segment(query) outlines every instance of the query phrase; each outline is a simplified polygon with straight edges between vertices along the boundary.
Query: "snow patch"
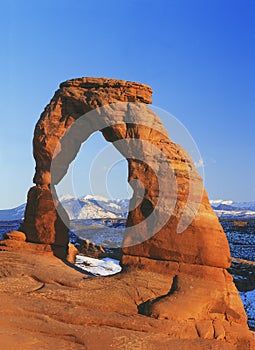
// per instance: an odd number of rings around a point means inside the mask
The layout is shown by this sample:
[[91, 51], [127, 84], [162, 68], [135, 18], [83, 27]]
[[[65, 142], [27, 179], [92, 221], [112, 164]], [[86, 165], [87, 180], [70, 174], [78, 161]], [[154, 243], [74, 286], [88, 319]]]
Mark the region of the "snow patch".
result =
[[75, 265], [80, 268], [96, 276], [106, 276], [115, 274], [120, 272], [121, 268], [119, 264], [119, 261], [114, 259], [109, 258], [105, 258], [101, 260], [93, 258], [80, 255], [77, 255]]
[[241, 298], [246, 312], [248, 318], [248, 322], [249, 326], [251, 329], [255, 329], [255, 290], [250, 290], [252, 291], [244, 292], [239, 292]]

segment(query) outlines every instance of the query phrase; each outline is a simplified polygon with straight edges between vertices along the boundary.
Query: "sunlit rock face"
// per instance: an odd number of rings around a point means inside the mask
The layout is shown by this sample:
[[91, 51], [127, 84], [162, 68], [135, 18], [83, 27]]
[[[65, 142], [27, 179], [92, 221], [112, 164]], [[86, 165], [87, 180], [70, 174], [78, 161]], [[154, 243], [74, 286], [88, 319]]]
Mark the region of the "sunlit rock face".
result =
[[[107, 288], [101, 287], [98, 296], [94, 295], [92, 310], [95, 305], [106, 313], [113, 312], [128, 316], [136, 314], [146, 315], [154, 325], [155, 320], [163, 320], [168, 336], [174, 333], [176, 338], [189, 340], [187, 349], [194, 339], [199, 339], [200, 348], [244, 349], [252, 349], [254, 342], [247, 326], [247, 320], [241, 300], [230, 276], [226, 270], [230, 264], [230, 253], [226, 237], [210, 205], [200, 177], [197, 172], [191, 159], [182, 147], [172, 142], [160, 119], [148, 106], [151, 102], [152, 89], [144, 84], [102, 78], [79, 78], [62, 83], [40, 117], [35, 129], [33, 143], [36, 168], [34, 179], [35, 186], [29, 190], [24, 223], [20, 229], [25, 233], [27, 241], [46, 245], [54, 250], [58, 250], [58, 257], [65, 258], [68, 248], [68, 218], [57, 197], [54, 186], [58, 184], [65, 175], [71, 162], [75, 159], [81, 145], [93, 132], [100, 130], [107, 141], [111, 142], [128, 161], [128, 180], [134, 191], [123, 241], [121, 264], [125, 273], [106, 280]], [[1, 243], [3, 250], [13, 250], [14, 242]], [[89, 281], [84, 281], [84, 290], [89, 291], [94, 288]], [[27, 245], [33, 243], [19, 242], [18, 247], [25, 250]], [[142, 329], [140, 318], [135, 316], [138, 331]], [[105, 297], [114, 292], [117, 298]], [[181, 348], [182, 344], [177, 344], [175, 348]], [[123, 294], [128, 295], [127, 299], [123, 299]], [[192, 331], [186, 332], [188, 325]]]
[[[32, 242], [51, 244], [62, 246], [67, 246], [68, 242], [68, 229], [62, 222], [61, 218], [65, 217], [65, 224], [69, 221], [65, 215], [64, 211], [55, 194], [54, 188], [50, 184], [54, 185], [51, 180], [51, 168], [54, 157], [54, 153], [59, 142], [69, 128], [78, 118], [92, 110], [115, 102], [132, 102], [151, 103], [151, 88], [142, 84], [116, 80], [112, 79], [86, 78], [81, 78], [64, 82], [56, 92], [51, 101], [46, 107], [39, 120], [35, 128], [33, 143], [33, 152], [36, 163], [36, 169], [34, 177], [35, 186], [29, 190], [24, 223], [21, 228], [26, 234], [28, 240]], [[64, 154], [60, 167], [63, 171], [57, 181], [58, 183], [66, 172], [73, 156], [75, 157], [79, 149], [81, 143], [85, 141], [90, 134], [98, 129], [98, 125], [90, 125], [91, 130], [86, 130], [80, 136], [80, 128], [74, 128], [73, 132], [77, 133], [68, 144], [70, 148], [74, 147], [74, 155]]]
[[[68, 245], [68, 229], [62, 222], [68, 223], [68, 219], [55, 194], [54, 187], [65, 175], [69, 165], [78, 152], [81, 145], [94, 131], [101, 130], [106, 140], [112, 142], [127, 159], [129, 172], [128, 180], [135, 191], [131, 203], [133, 210], [130, 211], [127, 222], [128, 227], [123, 244], [123, 264], [131, 261], [130, 256], [141, 256], [150, 258], [221, 267], [228, 267], [230, 262], [228, 243], [215, 215], [210, 206], [200, 178], [190, 158], [182, 148], [171, 141], [158, 116], [149, 109], [147, 104], [151, 103], [152, 88], [142, 84], [112, 79], [88, 78], [79, 78], [62, 83], [40, 117], [35, 129], [33, 143], [36, 168], [34, 179], [35, 186], [29, 192], [24, 224], [21, 229], [26, 233], [28, 241], [64, 246]], [[184, 227], [178, 232], [181, 221]], [[122, 140], [121, 144], [115, 142]], [[52, 163], [54, 168], [54, 175], [52, 169]]]

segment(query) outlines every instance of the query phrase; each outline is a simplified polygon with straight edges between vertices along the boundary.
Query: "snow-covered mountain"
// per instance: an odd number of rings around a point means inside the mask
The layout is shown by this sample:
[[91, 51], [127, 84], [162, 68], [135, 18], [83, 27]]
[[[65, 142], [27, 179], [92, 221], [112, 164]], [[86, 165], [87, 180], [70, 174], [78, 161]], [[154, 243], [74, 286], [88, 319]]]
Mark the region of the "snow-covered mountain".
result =
[[240, 220], [255, 219], [255, 202], [235, 202], [231, 200], [210, 200], [210, 203], [212, 207], [215, 211], [218, 217], [222, 219], [238, 219]]
[[23, 219], [24, 215], [25, 208], [26, 204], [23, 204], [15, 208], [3, 210], [0, 210], [0, 221], [10, 221], [19, 220]]
[[[99, 196], [87, 195], [81, 198], [77, 199], [69, 195], [67, 195], [60, 198], [61, 202], [68, 214], [71, 220], [76, 219], [85, 219], [108, 218], [114, 219], [117, 218], [126, 218], [128, 213], [129, 205], [129, 199], [109, 199]], [[0, 210], [0, 221], [11, 221], [23, 219], [26, 204], [23, 204], [18, 207], [11, 209], [4, 210]]]
[[72, 197], [66, 198], [67, 197], [61, 198], [61, 202], [68, 214], [70, 219], [84, 219], [107, 218], [126, 218], [127, 216], [129, 205], [129, 199], [108, 199], [104, 197], [98, 196], [87, 195], [81, 198], [77, 199]]
[[[61, 202], [68, 214], [71, 220], [76, 219], [80, 219], [113, 218], [111, 219], [120, 218], [126, 218], [128, 213], [129, 203], [129, 199], [108, 199], [104, 197], [98, 196], [87, 195], [78, 199], [77, 199], [70, 195], [67, 195], [60, 198]], [[220, 219], [255, 219], [255, 202], [235, 202], [231, 200], [210, 200], [211, 205]], [[9, 221], [22, 219], [24, 215], [25, 203], [16, 208], [4, 210], [0, 210], [0, 221]]]

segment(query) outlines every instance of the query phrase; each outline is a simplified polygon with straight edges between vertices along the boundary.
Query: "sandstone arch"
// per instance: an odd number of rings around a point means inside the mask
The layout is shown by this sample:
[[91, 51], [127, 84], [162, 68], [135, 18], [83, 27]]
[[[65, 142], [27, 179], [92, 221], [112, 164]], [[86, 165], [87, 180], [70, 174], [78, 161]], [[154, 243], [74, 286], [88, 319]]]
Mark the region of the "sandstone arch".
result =
[[[56, 198], [51, 194], [50, 185], [54, 186], [65, 174], [69, 164], [75, 157], [81, 144], [94, 130], [101, 130], [107, 141], [125, 140], [125, 144], [120, 150], [128, 160], [129, 166], [129, 180], [131, 184], [133, 179], [137, 179], [142, 182], [145, 189], [145, 196], [139, 206], [129, 214], [127, 226], [137, 225], [155, 209], [159, 196], [159, 186], [158, 181], [159, 173], [163, 183], [163, 191], [165, 199], [163, 205], [165, 212], [170, 211], [169, 207], [174, 203], [174, 211], [164, 226], [151, 239], [146, 239], [146, 231], [151, 230], [145, 224], [140, 226], [140, 231], [134, 230], [129, 231], [124, 240], [123, 257], [123, 264], [133, 264], [138, 256], [169, 261], [178, 261], [188, 263], [222, 267], [228, 267], [230, 262], [228, 243], [220, 225], [209, 204], [207, 196], [204, 190], [201, 199], [198, 193], [202, 186], [200, 178], [196, 172], [193, 163], [182, 148], [170, 141], [167, 133], [158, 117], [147, 108], [146, 104], [150, 103], [152, 91], [150, 87], [142, 84], [108, 79], [82, 78], [72, 80], [62, 83], [49, 104], [45, 109], [36, 125], [33, 142], [34, 157], [36, 162], [36, 171], [34, 177], [35, 186], [29, 190], [24, 223], [21, 228], [26, 234], [28, 241], [49, 244], [60, 247], [66, 247], [68, 242], [68, 230], [60, 218], [58, 213], [61, 207]], [[144, 156], [144, 163], [131, 158], [135, 147], [132, 143], [134, 139], [146, 141], [161, 151], [170, 162], [176, 178], [177, 188], [177, 194], [172, 193], [170, 174], [163, 161], [159, 159], [150, 160], [151, 156], [142, 146], [140, 151]], [[177, 233], [179, 223], [188, 200], [191, 213], [194, 205], [199, 209], [190, 225], [181, 233]], [[107, 119], [106, 123], [102, 122], [102, 113], [92, 115], [85, 128], [80, 127], [79, 122], [83, 114], [88, 121], [89, 111], [95, 110], [102, 106]], [[134, 189], [133, 202], [140, 200], [139, 195], [139, 185], [133, 185]], [[54, 163], [58, 175], [51, 179], [51, 168]], [[193, 183], [192, 201], [188, 198], [190, 187]], [[56, 154], [55, 149], [61, 139], [60, 152]], [[66, 130], [73, 136], [65, 141]], [[116, 102], [127, 102], [123, 104], [119, 103], [113, 109], [111, 104]], [[158, 211], [151, 219], [155, 221], [160, 214]], [[128, 115], [134, 123], [125, 123]], [[140, 244], [136, 244], [137, 235], [141, 235]], [[151, 169], [150, 162], [156, 165], [157, 169]], [[136, 103], [133, 108], [128, 102]], [[139, 114], [138, 123], [135, 114]], [[140, 107], [137, 113], [136, 104]], [[67, 157], [65, 149], [69, 150]], [[107, 123], [112, 126], [106, 127]]]
[[[62, 84], [42, 114], [36, 126], [33, 143], [36, 168], [34, 179], [35, 186], [29, 190], [24, 223], [21, 228], [28, 241], [51, 247], [55, 254], [65, 259], [67, 250], [68, 230], [61, 220], [57, 207], [61, 212], [61, 207], [54, 193], [54, 186], [64, 175], [71, 160], [75, 157], [80, 145], [95, 128], [101, 130], [105, 138], [111, 142], [123, 140], [118, 149], [124, 154], [128, 161], [129, 171], [129, 181], [139, 178], [140, 182], [131, 183], [134, 189], [133, 202], [139, 202], [141, 182], [146, 190], [144, 196], [135, 210], [131, 211], [128, 218], [128, 230], [124, 240], [122, 265], [127, 272], [107, 279], [89, 279], [76, 282], [74, 294], [79, 293], [78, 304], [80, 308], [81, 301], [86, 301], [83, 310], [89, 310], [89, 326], [95, 310], [103, 312], [103, 317], [99, 320], [100, 327], [106, 314], [111, 313], [105, 324], [107, 329], [112, 328], [112, 314], [121, 313], [121, 319], [117, 325], [125, 328], [124, 323], [131, 319], [127, 328], [144, 331], [146, 336], [160, 328], [158, 340], [165, 333], [170, 340], [167, 344], [174, 348], [182, 346], [183, 342], [171, 343], [172, 338], [185, 340], [185, 349], [194, 343], [197, 349], [205, 348], [254, 349], [254, 339], [247, 326], [247, 319], [240, 298], [231, 278], [226, 269], [230, 263], [230, 255], [227, 241], [217, 218], [211, 208], [204, 188], [200, 199], [201, 180], [195, 170], [192, 162], [182, 148], [171, 141], [157, 116], [148, 109], [146, 105], [151, 102], [151, 88], [141, 84], [108, 79], [82, 78], [68, 81]], [[163, 211], [168, 212], [170, 204], [174, 203], [169, 219], [155, 235], [146, 240], [148, 231], [147, 219], [152, 213], [155, 223], [162, 213], [156, 210], [160, 195], [159, 178], [163, 179]], [[85, 131], [78, 128], [81, 115], [102, 106], [109, 123], [113, 119], [118, 122], [104, 129], [99, 121], [89, 123]], [[37, 252], [38, 244], [25, 243], [22, 236], [22, 242], [1, 242], [1, 250], [26, 249]], [[140, 149], [145, 161], [133, 159], [133, 153], [138, 144], [133, 142], [134, 138], [142, 141]], [[144, 147], [144, 141], [159, 150], [165, 157], [151, 157], [151, 153]], [[186, 219], [191, 214], [195, 217], [182, 233], [178, 230], [184, 214]], [[169, 176], [165, 160], [171, 164], [177, 189], [176, 194], [170, 184], [174, 177]], [[127, 113], [131, 121], [138, 106], [140, 122], [126, 122]], [[61, 285], [64, 274], [59, 267], [52, 265], [60, 274], [58, 285]], [[117, 110], [112, 107], [114, 102], [133, 102], [133, 106], [117, 104]], [[73, 135], [71, 144], [65, 136], [69, 127]], [[136, 312], [157, 319], [151, 320], [141, 318]], [[137, 235], [146, 239], [135, 245]], [[101, 337], [99, 348], [105, 345], [105, 338]], [[143, 229], [139, 232], [135, 230], [140, 222]], [[51, 165], [59, 171], [53, 174]], [[71, 150], [66, 158], [65, 148]], [[49, 293], [56, 293], [56, 285]], [[98, 304], [96, 307], [93, 299], [95, 295]], [[193, 213], [194, 208], [198, 205], [198, 211]], [[59, 141], [61, 145], [55, 154]], [[145, 344], [149, 346], [149, 337]], [[150, 126], [145, 122], [150, 119]], [[38, 294], [35, 298], [37, 306]], [[19, 232], [17, 238], [21, 239]], [[115, 301], [112, 305], [111, 298]]]

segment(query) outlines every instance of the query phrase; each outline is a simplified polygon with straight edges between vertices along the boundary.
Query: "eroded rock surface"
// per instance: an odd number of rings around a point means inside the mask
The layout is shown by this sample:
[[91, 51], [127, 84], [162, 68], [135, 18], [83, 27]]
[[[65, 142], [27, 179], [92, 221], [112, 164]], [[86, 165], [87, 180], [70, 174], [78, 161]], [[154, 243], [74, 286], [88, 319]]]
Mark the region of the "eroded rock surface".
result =
[[[151, 88], [142, 84], [108, 79], [82, 78], [64, 82], [43, 112], [36, 126], [34, 137], [34, 156], [36, 161], [35, 186], [29, 191], [24, 223], [21, 228], [27, 237], [15, 233], [0, 243], [0, 260], [8, 261], [8, 265], [0, 264], [2, 272], [1, 325], [6, 331], [3, 341], [8, 345], [12, 333], [18, 339], [21, 332], [27, 349], [41, 348], [49, 349], [48, 344], [57, 340], [58, 348], [89, 349], [246, 349], [254, 349], [254, 338], [248, 327], [245, 312], [232, 278], [226, 270], [230, 265], [230, 253], [226, 237], [210, 205], [200, 177], [191, 160], [182, 147], [172, 143], [158, 116], [145, 105], [151, 102]], [[68, 223], [68, 219], [57, 198], [54, 187], [64, 176], [83, 142], [97, 129], [127, 158], [129, 172], [128, 179], [134, 191], [123, 244], [122, 273], [108, 278], [89, 278], [54, 258], [53, 254], [65, 259], [68, 249], [68, 229], [63, 222]], [[13, 285], [21, 285], [24, 280], [24, 287], [19, 292]], [[19, 308], [12, 306], [18, 296]], [[11, 294], [6, 292], [5, 284], [10, 286]]]
[[[167, 274], [137, 269], [105, 278], [91, 277], [72, 268], [54, 256], [38, 255], [36, 251], [26, 251], [24, 246], [22, 251], [0, 251], [0, 344], [3, 349], [49, 350], [53, 348], [57, 350], [74, 349], [100, 350], [145, 349], [152, 350], [229, 349], [248, 350], [253, 349], [253, 335], [244, 324], [245, 316], [231, 280], [228, 276], [224, 284], [224, 271], [219, 269], [218, 274], [210, 284], [206, 280], [213, 268], [201, 267], [192, 272], [191, 267], [170, 262]], [[168, 294], [178, 268], [182, 271], [179, 295], [172, 294], [175, 318], [169, 304], [159, 297]], [[164, 310], [164, 317], [157, 317], [158, 307], [152, 308], [153, 318], [138, 312], [145, 301], [159, 299]], [[206, 319], [205, 314], [211, 312], [214, 316]], [[218, 304], [217, 295], [221, 295], [223, 301]], [[205, 310], [206, 305], [211, 309]]]

